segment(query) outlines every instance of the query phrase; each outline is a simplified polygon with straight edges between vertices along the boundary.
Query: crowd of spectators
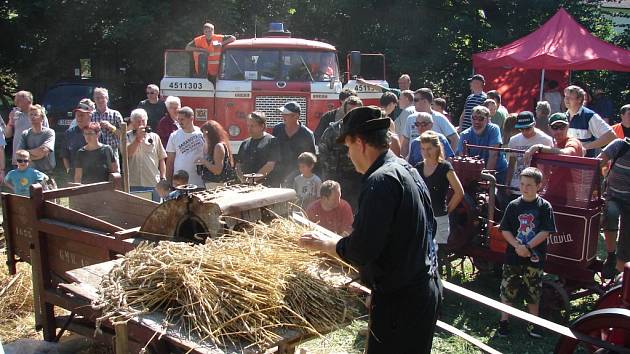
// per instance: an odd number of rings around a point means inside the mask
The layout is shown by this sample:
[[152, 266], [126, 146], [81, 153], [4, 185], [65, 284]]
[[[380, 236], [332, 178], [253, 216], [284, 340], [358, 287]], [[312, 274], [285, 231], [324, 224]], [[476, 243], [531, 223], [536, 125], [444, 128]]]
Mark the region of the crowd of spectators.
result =
[[[301, 123], [300, 118], [305, 107], [292, 100], [277, 108], [283, 119], [282, 123], [269, 128], [265, 113], [254, 111], [247, 115], [247, 137], [234, 153], [226, 129], [212, 119], [200, 128], [194, 124], [194, 110], [183, 106], [176, 96], [161, 97], [158, 85], [150, 84], [146, 87], [146, 96], [130, 114], [126, 136], [131, 191], [151, 190], [153, 201], [159, 201], [169, 194], [176, 180], [209, 188], [235, 180], [262, 183], [267, 186], [295, 188], [299, 205], [310, 215], [319, 215], [318, 222], [329, 223], [342, 232], [347, 230], [347, 225], [320, 215], [339, 216], [357, 208], [362, 176], [356, 171], [345, 145], [337, 143], [343, 118], [350, 111], [365, 104], [352, 89], [344, 89], [339, 94], [339, 106], [323, 114], [314, 132]], [[469, 78], [470, 94], [463, 103], [461, 117], [454, 123], [445, 98], [436, 96], [428, 87], [411, 90], [411, 77], [401, 74], [398, 90], [360, 80], [358, 82], [384, 91], [378, 102], [384, 116], [390, 119], [391, 150], [417, 168], [426, 181], [440, 180], [437, 216], [442, 217], [453, 209], [451, 204], [442, 204], [444, 190], [450, 188], [456, 191], [454, 201], [459, 199], [459, 189], [454, 170], [446, 163], [456, 155], [480, 156], [499, 184], [505, 184], [509, 201], [518, 197], [520, 176], [535, 154], [544, 153], [599, 157], [622, 166], [625, 151], [617, 140], [630, 135], [630, 105], [621, 106], [618, 124], [610, 125], [614, 117], [610, 103], [601, 90], [594, 90], [592, 105], [586, 107], [587, 92], [574, 84], [561, 90], [556, 81], [545, 82], [544, 101], [537, 102], [534, 111], [508, 112], [497, 90], [485, 91], [485, 78], [477, 73]], [[2, 129], [0, 148], [4, 149], [7, 138], [13, 137], [12, 155], [7, 169], [29, 174], [28, 181], [41, 180], [40, 175], [51, 176], [56, 166], [55, 152], [61, 157], [65, 171], [73, 183], [88, 183], [106, 181], [109, 173], [120, 171], [120, 149], [123, 118], [120, 112], [110, 107], [108, 89], [98, 87], [92, 97], [81, 99], [74, 110], [74, 121], [57, 146], [55, 131], [49, 128], [45, 110], [34, 102], [31, 92], [21, 91], [15, 94], [15, 105]], [[610, 199], [611, 221], [607, 222], [607, 249], [610, 255], [607, 267], [616, 262], [616, 218], [624, 218], [625, 202], [619, 196], [624, 190], [616, 189], [617, 197]], [[5, 163], [1, 161], [0, 176], [13, 191], [23, 193], [24, 189], [5, 178]], [[444, 231], [445, 221], [437, 224], [441, 242], [449, 234]], [[622, 181], [619, 167], [611, 166], [611, 175]], [[508, 147], [509, 153], [493, 148]], [[343, 213], [329, 212], [340, 207]]]

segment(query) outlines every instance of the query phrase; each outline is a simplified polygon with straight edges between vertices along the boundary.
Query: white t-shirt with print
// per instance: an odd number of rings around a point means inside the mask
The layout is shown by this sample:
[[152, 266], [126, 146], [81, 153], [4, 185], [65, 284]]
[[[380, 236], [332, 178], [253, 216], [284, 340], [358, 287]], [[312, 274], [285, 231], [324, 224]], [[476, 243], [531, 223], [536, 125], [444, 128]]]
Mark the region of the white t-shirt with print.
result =
[[184, 170], [188, 172], [189, 176], [189, 184], [194, 184], [200, 187], [204, 186], [201, 176], [197, 174], [196, 169], [195, 161], [204, 157], [204, 139], [203, 134], [199, 128], [195, 126], [193, 132], [187, 133], [180, 129], [172, 133], [168, 141], [167, 147], [166, 149], [167, 153], [175, 153], [173, 175], [179, 170]]
[[[547, 146], [553, 146], [553, 139], [538, 128], [534, 128], [536, 133], [533, 137], [528, 139], [524, 137], [522, 133], [512, 136], [509, 141], [508, 146], [510, 149], [526, 150], [533, 145], [540, 144]], [[520, 182], [520, 174], [525, 167], [523, 158], [525, 154], [515, 153], [510, 156], [515, 158], [516, 162], [513, 175], [511, 179], [510, 186], [515, 188], [519, 188]], [[517, 191], [511, 191], [514, 193], [521, 194]]]

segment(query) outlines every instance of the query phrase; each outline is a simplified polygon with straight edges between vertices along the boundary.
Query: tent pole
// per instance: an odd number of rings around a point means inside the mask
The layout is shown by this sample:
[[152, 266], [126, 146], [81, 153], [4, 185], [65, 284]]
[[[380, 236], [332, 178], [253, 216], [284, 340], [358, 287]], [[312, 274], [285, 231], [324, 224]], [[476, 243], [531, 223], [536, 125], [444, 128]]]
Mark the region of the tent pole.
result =
[[541, 101], [543, 100], [544, 88], [545, 70], [544, 67], [541, 72], [540, 92], [539, 101]]

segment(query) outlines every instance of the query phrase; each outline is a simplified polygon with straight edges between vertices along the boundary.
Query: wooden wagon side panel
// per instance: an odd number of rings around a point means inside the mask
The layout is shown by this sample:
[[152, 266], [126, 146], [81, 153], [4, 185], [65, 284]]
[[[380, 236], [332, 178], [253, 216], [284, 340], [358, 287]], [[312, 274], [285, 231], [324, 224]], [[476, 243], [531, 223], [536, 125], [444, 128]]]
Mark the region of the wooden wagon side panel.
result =
[[160, 204], [119, 191], [114, 190], [96, 192], [91, 194], [77, 195], [69, 198], [71, 209], [87, 214], [122, 228], [125, 229], [141, 226], [153, 211]]

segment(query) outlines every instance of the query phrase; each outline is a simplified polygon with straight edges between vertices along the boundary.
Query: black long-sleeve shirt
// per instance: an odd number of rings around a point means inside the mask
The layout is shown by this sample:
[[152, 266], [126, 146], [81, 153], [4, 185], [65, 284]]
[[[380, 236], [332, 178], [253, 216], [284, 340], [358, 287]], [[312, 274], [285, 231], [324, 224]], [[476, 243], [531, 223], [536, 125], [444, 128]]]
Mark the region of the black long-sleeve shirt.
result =
[[359, 268], [363, 282], [373, 290], [382, 293], [390, 293], [414, 285], [424, 285], [436, 272], [437, 262], [433, 237], [435, 228], [435, 220], [431, 209], [429, 191], [417, 171], [406, 162], [389, 151], [380, 156], [367, 171], [363, 178], [358, 210], [355, 217], [352, 234], [338, 242], [336, 252], [343, 259]]

